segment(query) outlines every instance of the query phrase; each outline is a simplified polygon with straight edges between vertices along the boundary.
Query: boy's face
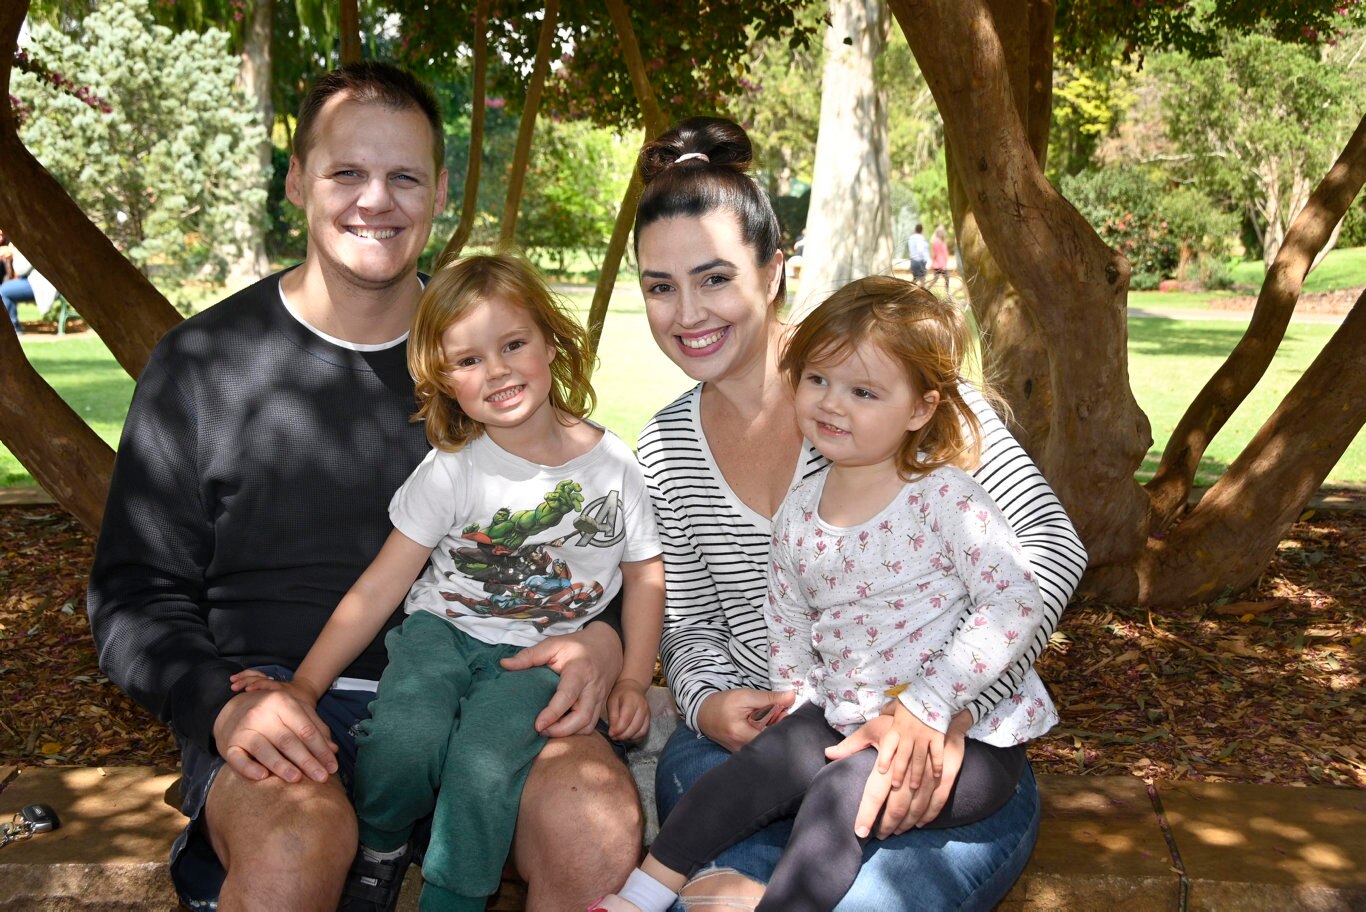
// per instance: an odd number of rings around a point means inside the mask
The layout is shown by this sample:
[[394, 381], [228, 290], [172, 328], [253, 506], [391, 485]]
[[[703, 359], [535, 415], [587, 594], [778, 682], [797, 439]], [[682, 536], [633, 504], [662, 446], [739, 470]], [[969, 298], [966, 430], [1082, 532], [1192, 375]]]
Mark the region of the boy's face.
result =
[[416, 107], [394, 110], [380, 104], [361, 103], [344, 94], [329, 99], [316, 117], [313, 143], [304, 160], [292, 158], [286, 182], [286, 196], [305, 211], [308, 225], [308, 259], [316, 259], [325, 273], [364, 290], [379, 290], [410, 280], [431, 231], [433, 217], [445, 206], [447, 173], [433, 162], [433, 138], [429, 121]]

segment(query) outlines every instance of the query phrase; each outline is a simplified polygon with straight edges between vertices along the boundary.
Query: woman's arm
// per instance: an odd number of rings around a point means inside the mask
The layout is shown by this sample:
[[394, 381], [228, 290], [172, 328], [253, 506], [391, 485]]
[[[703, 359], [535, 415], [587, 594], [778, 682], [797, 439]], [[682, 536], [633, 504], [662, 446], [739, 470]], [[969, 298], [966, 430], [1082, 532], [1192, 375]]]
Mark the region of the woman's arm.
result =
[[[1087, 553], [1068, 515], [1038, 468], [978, 391], [964, 384], [963, 394], [982, 426], [982, 462], [972, 475], [991, 497], [1014, 532], [1027, 559], [1042, 596], [1042, 613], [1021, 655], [996, 683], [986, 688], [969, 707], [975, 722], [1016, 690], [1045, 647], [1086, 567]], [[963, 622], [970, 620], [970, 613], [963, 614]]]

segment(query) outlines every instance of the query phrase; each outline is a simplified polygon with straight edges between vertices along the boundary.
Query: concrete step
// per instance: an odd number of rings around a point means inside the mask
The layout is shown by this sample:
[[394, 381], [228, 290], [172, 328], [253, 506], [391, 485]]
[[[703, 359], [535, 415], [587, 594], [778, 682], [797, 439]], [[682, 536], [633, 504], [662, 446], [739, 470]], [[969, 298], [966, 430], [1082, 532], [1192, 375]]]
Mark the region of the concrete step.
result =
[[[1044, 810], [1041, 835], [1027, 870], [999, 909], [1003, 912], [1198, 910], [1205, 912], [1305, 909], [1328, 912], [1366, 909], [1366, 790], [1181, 782], [1147, 784], [1134, 778], [1039, 775]], [[164, 799], [177, 774], [144, 768], [0, 768], [0, 817], [6, 819], [26, 803], [50, 803], [62, 817], [62, 828], [0, 849], [0, 911], [104, 912], [177, 910], [166, 872], [165, 854], [183, 819]], [[525, 888], [508, 880], [488, 908], [502, 912], [522, 912]], [[416, 910], [421, 874], [410, 872], [400, 910]]]

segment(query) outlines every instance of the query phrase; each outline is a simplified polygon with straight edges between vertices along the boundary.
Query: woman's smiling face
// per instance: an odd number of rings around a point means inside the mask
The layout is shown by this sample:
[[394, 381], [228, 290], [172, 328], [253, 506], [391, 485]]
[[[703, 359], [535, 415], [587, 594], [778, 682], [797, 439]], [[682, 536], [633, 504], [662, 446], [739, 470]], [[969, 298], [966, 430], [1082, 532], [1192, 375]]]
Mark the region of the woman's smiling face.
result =
[[782, 255], [776, 254], [767, 265], [757, 263], [755, 250], [743, 240], [738, 218], [727, 210], [717, 210], [699, 217], [679, 217], [653, 222], [641, 231], [638, 242], [641, 283], [650, 328], [660, 349], [692, 379], [711, 382], [746, 370], [763, 360], [776, 314], [772, 302], [778, 291], [783, 269]]

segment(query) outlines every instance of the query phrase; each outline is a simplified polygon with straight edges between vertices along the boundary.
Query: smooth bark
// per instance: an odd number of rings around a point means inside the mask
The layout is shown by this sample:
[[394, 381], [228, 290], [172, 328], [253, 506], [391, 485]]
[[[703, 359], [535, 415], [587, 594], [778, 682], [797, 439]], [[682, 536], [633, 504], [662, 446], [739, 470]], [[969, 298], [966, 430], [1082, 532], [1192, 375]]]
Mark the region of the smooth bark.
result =
[[559, 0], [546, 0], [535, 59], [523, 110], [500, 228], [500, 242], [507, 245], [513, 242], [533, 134], [549, 64], [559, 7]]
[[[264, 132], [257, 148], [256, 163], [259, 186], [265, 188], [273, 171], [273, 147], [271, 136], [274, 119], [274, 106], [272, 90], [271, 42], [275, 0], [256, 0], [249, 4], [238, 81], [243, 92], [252, 100]], [[242, 215], [233, 233], [239, 249], [229, 271], [229, 285], [243, 285], [262, 277], [269, 271], [269, 263], [265, 248], [266, 203], [264, 195], [260, 204]]]
[[481, 174], [487, 94], [487, 31], [489, 0], [477, 0], [474, 17], [472, 44], [473, 48], [472, 103], [469, 149], [460, 220], [455, 231], [437, 258], [438, 267], [459, 257], [472, 233], [478, 207], [478, 192]]
[[825, 57], [822, 77], [820, 119], [800, 284], [792, 318], [799, 319], [833, 292], [857, 277], [890, 273], [894, 254], [890, 210], [890, 169], [886, 92], [877, 86], [875, 63], [886, 47], [891, 23], [884, 0], [832, 0], [824, 41]]
[[360, 20], [357, 0], [339, 0], [339, 52], [341, 65], [360, 63], [362, 59], [360, 35]]
[[1341, 219], [1366, 182], [1366, 118], [1362, 119], [1333, 167], [1315, 189], [1290, 228], [1264, 280], [1251, 320], [1238, 344], [1187, 409], [1164, 448], [1161, 464], [1147, 488], [1153, 503], [1152, 531], [1161, 532], [1179, 515], [1188, 498], [1198, 466], [1211, 441], [1265, 373], [1286, 333], [1305, 279], [1322, 249], [1332, 241]]

